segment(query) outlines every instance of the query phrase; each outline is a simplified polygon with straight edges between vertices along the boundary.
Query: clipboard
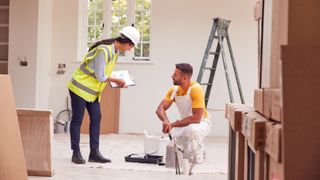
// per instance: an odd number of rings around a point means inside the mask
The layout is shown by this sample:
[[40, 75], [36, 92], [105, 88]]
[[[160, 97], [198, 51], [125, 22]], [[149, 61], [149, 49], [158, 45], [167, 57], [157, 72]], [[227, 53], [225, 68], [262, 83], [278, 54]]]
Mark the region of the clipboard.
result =
[[[110, 76], [113, 77], [117, 78], [122, 79], [124, 80], [126, 85], [129, 86], [135, 86], [135, 83], [128, 70], [121, 70], [117, 71], [113, 71]], [[113, 82], [110, 82], [110, 86], [113, 88], [117, 88], [120, 87], [120, 86]]]

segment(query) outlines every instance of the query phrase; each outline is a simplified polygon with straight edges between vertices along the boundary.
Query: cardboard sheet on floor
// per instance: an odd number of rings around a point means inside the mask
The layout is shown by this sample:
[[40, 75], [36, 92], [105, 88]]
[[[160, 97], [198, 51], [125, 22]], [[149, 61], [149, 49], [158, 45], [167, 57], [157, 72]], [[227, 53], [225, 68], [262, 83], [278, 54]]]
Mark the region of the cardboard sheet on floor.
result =
[[0, 97], [1, 101], [0, 106], [0, 116], [1, 114], [0, 123], [1, 123], [0, 130], [0, 179], [7, 180], [27, 180], [27, 176], [26, 163], [23, 150], [18, 121], [16, 110], [15, 102], [12, 89], [10, 75], [0, 75]]

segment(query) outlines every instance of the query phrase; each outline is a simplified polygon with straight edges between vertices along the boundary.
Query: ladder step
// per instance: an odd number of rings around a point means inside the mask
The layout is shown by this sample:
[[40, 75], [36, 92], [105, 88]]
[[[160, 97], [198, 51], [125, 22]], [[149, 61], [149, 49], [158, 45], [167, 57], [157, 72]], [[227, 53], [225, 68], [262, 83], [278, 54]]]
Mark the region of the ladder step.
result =
[[221, 53], [217, 52], [209, 52], [209, 54], [214, 55], [219, 55]]
[[215, 68], [206, 67], [203, 69], [207, 70], [211, 70], [212, 71], [217, 69]]
[[219, 36], [214, 36], [214, 38], [219, 39]]
[[212, 85], [212, 83], [198, 83], [201, 85]]

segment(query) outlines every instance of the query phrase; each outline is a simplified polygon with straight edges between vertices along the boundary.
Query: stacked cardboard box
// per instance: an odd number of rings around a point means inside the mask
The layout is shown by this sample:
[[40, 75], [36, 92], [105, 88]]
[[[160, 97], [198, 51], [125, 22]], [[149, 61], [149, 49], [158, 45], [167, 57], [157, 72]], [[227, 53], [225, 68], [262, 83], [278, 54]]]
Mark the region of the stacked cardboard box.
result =
[[281, 137], [282, 125], [277, 123], [272, 122], [268, 122], [266, 127], [266, 134], [267, 132], [265, 150], [267, 154], [266, 164], [267, 172], [266, 176], [267, 180], [283, 180], [284, 178], [284, 173], [283, 168], [284, 168], [282, 160], [281, 161], [282, 156]]
[[235, 135], [235, 156], [234, 163], [236, 164], [235, 169], [234, 178], [237, 180], [244, 180], [245, 172], [245, 142], [245, 137], [241, 132], [243, 122], [243, 115], [246, 113], [250, 112], [254, 112], [254, 111], [253, 107], [241, 104], [226, 104], [225, 113], [225, 118], [229, 121], [231, 129]]
[[[260, 134], [260, 141], [255, 141], [251, 138], [248, 138], [249, 142], [249, 146], [253, 149], [258, 150], [265, 153], [263, 161], [262, 162], [261, 157], [254, 157], [260, 159], [263, 164], [266, 168], [265, 175], [262, 176], [267, 180], [283, 180], [283, 163], [281, 163], [281, 149], [282, 143], [281, 139], [282, 127], [281, 123], [282, 115], [282, 98], [280, 89], [270, 88], [265, 88], [261, 89], [255, 89], [254, 99], [255, 109], [259, 114], [261, 116], [260, 119], [264, 119], [265, 124], [264, 131], [265, 129], [264, 144], [262, 141], [263, 137]], [[247, 117], [243, 119], [253, 119], [252, 115], [246, 115]], [[258, 143], [266, 145], [263, 147]], [[258, 139], [258, 134], [254, 137]], [[257, 119], [259, 115], [255, 115]], [[245, 120], [242, 122], [246, 122]]]
[[267, 120], [259, 114], [255, 112], [249, 112], [244, 114], [243, 113], [242, 129], [242, 133], [248, 141], [249, 146], [254, 150], [256, 151], [260, 150], [264, 150], [266, 131], [266, 124]]

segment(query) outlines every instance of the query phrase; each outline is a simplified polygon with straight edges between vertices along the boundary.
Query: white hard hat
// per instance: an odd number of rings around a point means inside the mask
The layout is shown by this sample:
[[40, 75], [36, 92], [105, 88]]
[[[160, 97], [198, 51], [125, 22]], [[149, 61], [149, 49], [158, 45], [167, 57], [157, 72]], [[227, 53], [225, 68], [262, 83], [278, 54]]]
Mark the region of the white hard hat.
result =
[[136, 28], [131, 26], [127, 26], [123, 28], [120, 32], [122, 34], [127, 37], [136, 45], [137, 45], [140, 40], [140, 34]]

